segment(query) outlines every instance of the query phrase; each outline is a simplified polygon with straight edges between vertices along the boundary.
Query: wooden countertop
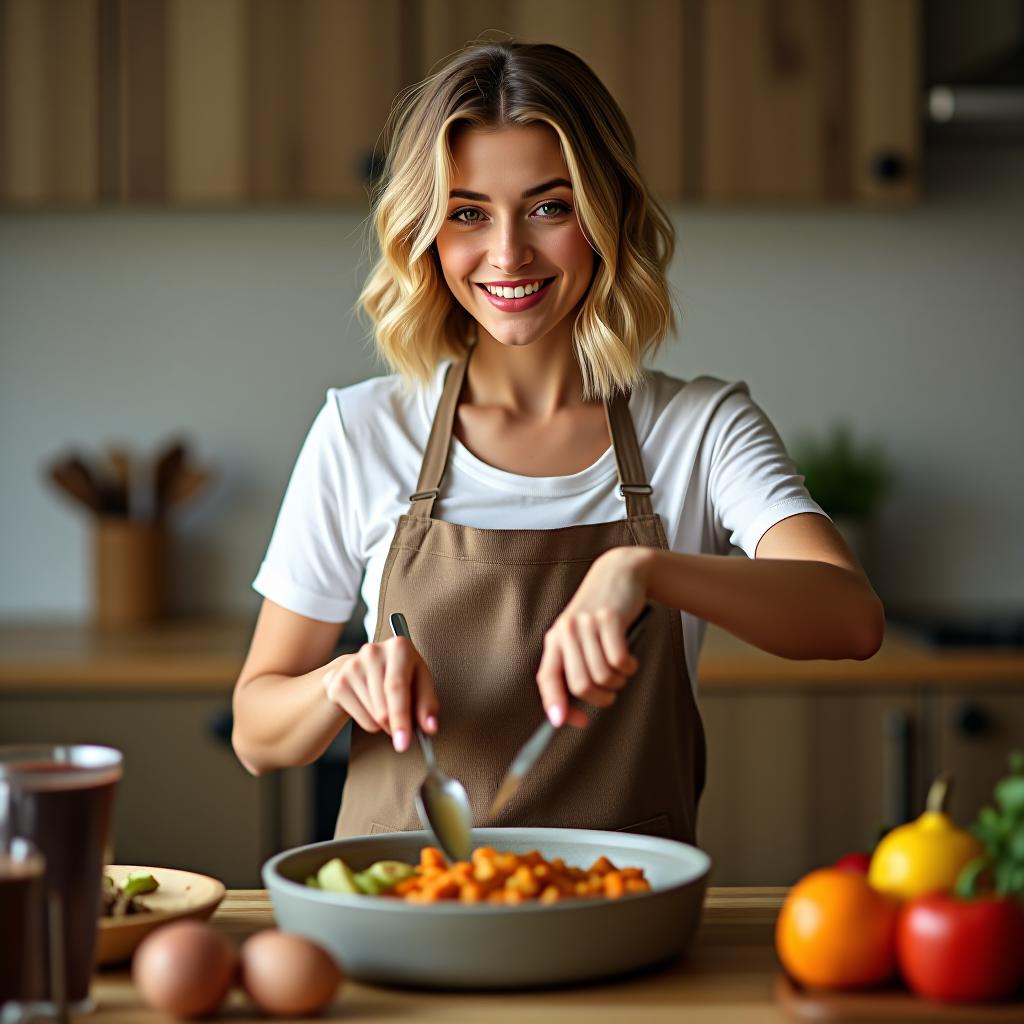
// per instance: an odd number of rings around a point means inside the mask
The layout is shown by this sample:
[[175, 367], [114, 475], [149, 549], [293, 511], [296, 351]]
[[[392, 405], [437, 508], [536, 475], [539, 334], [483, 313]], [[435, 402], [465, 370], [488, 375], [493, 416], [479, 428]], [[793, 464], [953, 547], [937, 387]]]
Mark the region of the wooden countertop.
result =
[[[0, 624], [0, 693], [80, 692], [83, 687], [96, 691], [230, 692], [243, 662], [254, 624], [248, 619], [171, 620], [157, 626], [122, 633], [96, 631], [87, 625], [33, 622]], [[699, 668], [700, 689], [785, 686], [845, 687], [962, 686], [1020, 687], [1024, 682], [1024, 648], [934, 648], [901, 629], [890, 627], [880, 652], [867, 661], [790, 660], [756, 649], [714, 626], [708, 628]]]
[[[689, 954], [666, 969], [630, 979], [551, 991], [495, 994], [416, 992], [348, 982], [323, 1017], [356, 1021], [429, 1021], [518, 1024], [523, 1021], [591, 1024], [677, 1022], [685, 1018], [687, 1024], [778, 1024], [785, 1019], [774, 1000], [773, 988], [777, 965], [773, 944], [773, 925], [786, 890], [781, 888], [710, 888], [707, 894], [702, 923]], [[145, 1009], [125, 969], [98, 972], [91, 991], [98, 1008], [81, 1024], [116, 1024], [172, 1019]], [[257, 929], [274, 926], [269, 898], [265, 890], [231, 890], [211, 921], [237, 943]], [[219, 1014], [236, 1023], [263, 1021], [241, 992], [233, 992]]]

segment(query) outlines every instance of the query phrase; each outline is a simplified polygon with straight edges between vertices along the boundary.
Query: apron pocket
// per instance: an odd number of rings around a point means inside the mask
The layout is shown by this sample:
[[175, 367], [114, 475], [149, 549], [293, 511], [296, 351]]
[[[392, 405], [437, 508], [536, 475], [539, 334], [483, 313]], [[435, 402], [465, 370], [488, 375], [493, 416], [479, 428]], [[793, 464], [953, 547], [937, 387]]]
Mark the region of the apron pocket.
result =
[[616, 829], [618, 831], [643, 834], [666, 838], [674, 838], [671, 821], [667, 813], [662, 813], [628, 826]]
[[400, 831], [399, 829], [384, 825], [377, 822], [371, 822], [369, 834], [394, 833]]

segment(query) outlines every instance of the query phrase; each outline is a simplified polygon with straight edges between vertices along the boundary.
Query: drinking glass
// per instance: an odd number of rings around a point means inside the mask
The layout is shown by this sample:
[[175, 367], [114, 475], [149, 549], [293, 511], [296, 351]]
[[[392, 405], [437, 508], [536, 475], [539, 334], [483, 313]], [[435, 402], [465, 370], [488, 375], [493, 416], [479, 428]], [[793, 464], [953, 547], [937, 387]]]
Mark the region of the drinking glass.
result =
[[110, 837], [116, 788], [122, 774], [123, 754], [113, 748], [84, 744], [59, 744], [0, 746], [0, 835], [17, 836], [34, 844], [43, 859], [42, 899], [34, 901], [39, 909], [40, 948], [41, 953], [26, 985], [32, 1015], [65, 1018], [68, 1013], [84, 1013], [94, 1009], [89, 996], [98, 926], [105, 854]]

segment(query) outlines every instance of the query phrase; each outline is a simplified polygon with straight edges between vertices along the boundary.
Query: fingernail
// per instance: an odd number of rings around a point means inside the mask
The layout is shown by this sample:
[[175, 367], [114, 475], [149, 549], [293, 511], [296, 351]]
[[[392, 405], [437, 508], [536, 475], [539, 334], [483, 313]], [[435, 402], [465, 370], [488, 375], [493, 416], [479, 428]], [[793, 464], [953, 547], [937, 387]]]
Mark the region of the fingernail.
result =
[[437, 718], [433, 715], [428, 715], [426, 721], [426, 725], [428, 730], [432, 732], [436, 731], [437, 727]]
[[408, 742], [408, 735], [406, 731], [401, 729], [395, 731], [393, 739], [394, 747], [397, 752], [402, 752], [406, 749]]
[[547, 713], [551, 724], [557, 728], [561, 726], [564, 720], [565, 713], [561, 707], [557, 705], [549, 706]]

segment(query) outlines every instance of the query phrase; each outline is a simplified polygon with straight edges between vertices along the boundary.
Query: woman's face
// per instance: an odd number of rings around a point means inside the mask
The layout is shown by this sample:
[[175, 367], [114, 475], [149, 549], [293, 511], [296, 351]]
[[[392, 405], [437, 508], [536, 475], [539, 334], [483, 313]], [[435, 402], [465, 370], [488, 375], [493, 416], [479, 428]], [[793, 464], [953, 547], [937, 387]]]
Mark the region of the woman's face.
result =
[[[595, 265], [594, 253], [578, 222], [568, 170], [554, 129], [543, 125], [486, 131], [474, 128], [457, 131], [452, 148], [456, 172], [452, 181], [446, 219], [436, 241], [443, 276], [456, 299], [494, 340], [505, 345], [523, 347], [549, 335], [556, 328], [570, 340], [574, 313], [590, 285]], [[485, 285], [519, 288], [512, 299], [490, 296]], [[543, 287], [533, 293], [538, 281]]]

